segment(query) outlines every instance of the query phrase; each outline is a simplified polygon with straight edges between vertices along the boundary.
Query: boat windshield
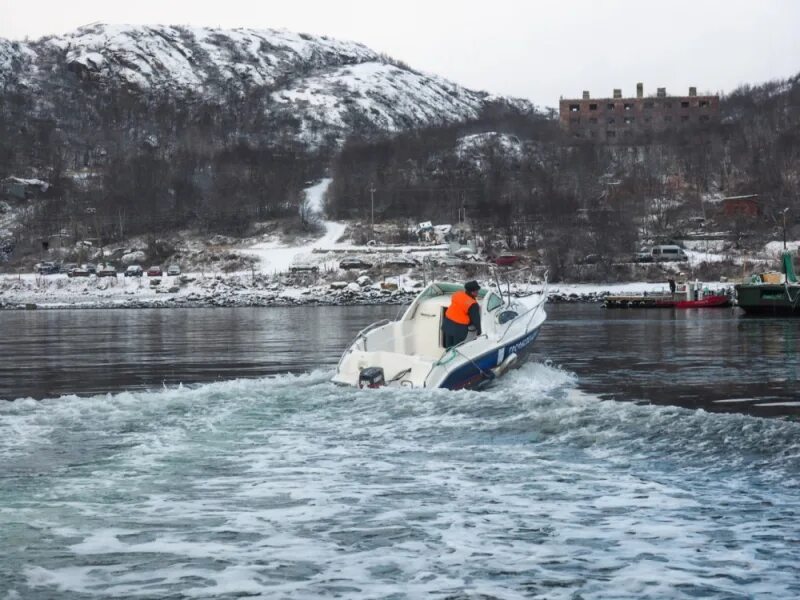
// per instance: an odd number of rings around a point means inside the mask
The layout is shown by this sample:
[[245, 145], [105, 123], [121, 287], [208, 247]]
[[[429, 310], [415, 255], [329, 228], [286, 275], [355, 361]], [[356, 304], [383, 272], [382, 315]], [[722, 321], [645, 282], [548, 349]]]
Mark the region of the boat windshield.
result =
[[[422, 291], [403, 316], [401, 320], [409, 320], [414, 319], [418, 309], [428, 299], [444, 296], [449, 296], [458, 291], [464, 290], [464, 285], [447, 282], [433, 282], [426, 289]], [[478, 293], [478, 299], [486, 298], [487, 290], [481, 289]]]
[[[430, 285], [428, 289], [419, 297], [426, 298], [441, 295], [451, 295], [458, 291], [464, 290], [464, 286], [461, 284], [446, 282], [437, 282]], [[484, 298], [487, 292], [487, 289], [481, 288], [478, 293], [478, 298]]]

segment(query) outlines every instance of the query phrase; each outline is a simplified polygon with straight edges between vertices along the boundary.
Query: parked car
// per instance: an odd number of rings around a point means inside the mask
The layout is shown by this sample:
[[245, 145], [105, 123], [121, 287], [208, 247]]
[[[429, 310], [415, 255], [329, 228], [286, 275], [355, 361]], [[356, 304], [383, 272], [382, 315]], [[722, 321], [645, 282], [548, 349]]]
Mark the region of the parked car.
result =
[[316, 272], [319, 270], [317, 265], [305, 262], [297, 262], [290, 265], [290, 273], [305, 272]]
[[466, 264], [465, 260], [456, 256], [446, 255], [448, 256], [435, 256], [430, 258], [430, 263], [435, 266], [442, 266], [446, 267], [451, 266], [462, 266]]
[[98, 273], [97, 272], [97, 268], [95, 264], [93, 263], [86, 263], [85, 267], [89, 273], [94, 274]]
[[79, 267], [75, 266], [71, 268], [67, 271], [68, 277], [88, 277], [90, 274], [88, 270], [83, 266]]
[[97, 268], [96, 273], [97, 277], [117, 277], [117, 272], [116, 268], [110, 265], [102, 265]]
[[413, 258], [404, 256], [388, 257], [383, 263], [384, 266], [388, 266], [401, 267], [411, 268], [419, 266], [419, 262]]
[[688, 257], [682, 248], [676, 245], [658, 245], [651, 247], [642, 249], [634, 255], [634, 262], [659, 262], [682, 261], [688, 261]]
[[589, 254], [575, 260], [575, 264], [586, 265], [592, 265], [601, 263], [603, 261], [603, 257], [599, 254]]
[[159, 277], [163, 275], [163, 273], [161, 267], [159, 266], [154, 265], [149, 268], [146, 273], [148, 277]]
[[499, 266], [511, 266], [522, 260], [524, 258], [522, 256], [508, 252], [504, 252], [499, 255], [491, 258], [490, 257], [490, 261]]
[[167, 274], [169, 276], [177, 276], [181, 274], [181, 270], [179, 266], [175, 264], [173, 264], [168, 267]]
[[41, 275], [55, 274], [60, 272], [60, 265], [54, 262], [46, 261], [36, 265], [36, 272]]
[[368, 269], [372, 267], [372, 264], [363, 260], [356, 258], [343, 258], [339, 263], [339, 268], [344, 270], [355, 269]]
[[144, 273], [143, 268], [139, 265], [131, 265], [126, 268], [124, 275], [126, 277], [142, 277], [143, 273]]

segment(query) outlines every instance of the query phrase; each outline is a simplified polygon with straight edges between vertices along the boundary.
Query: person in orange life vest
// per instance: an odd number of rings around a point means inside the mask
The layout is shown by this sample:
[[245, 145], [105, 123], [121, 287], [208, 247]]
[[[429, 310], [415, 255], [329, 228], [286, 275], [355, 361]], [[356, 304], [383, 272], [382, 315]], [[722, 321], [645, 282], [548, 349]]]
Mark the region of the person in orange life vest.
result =
[[451, 303], [445, 314], [442, 325], [445, 347], [450, 348], [464, 341], [467, 337], [470, 325], [475, 327], [477, 335], [481, 334], [480, 308], [476, 298], [480, 289], [479, 284], [475, 281], [468, 281], [464, 286], [465, 290], [454, 293], [451, 298]]

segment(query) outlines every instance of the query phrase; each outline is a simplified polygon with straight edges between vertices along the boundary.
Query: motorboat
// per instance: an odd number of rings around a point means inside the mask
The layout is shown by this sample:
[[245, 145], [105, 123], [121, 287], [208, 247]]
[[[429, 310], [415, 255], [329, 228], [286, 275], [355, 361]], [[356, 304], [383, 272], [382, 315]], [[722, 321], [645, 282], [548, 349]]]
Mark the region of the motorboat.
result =
[[445, 348], [442, 327], [444, 315], [454, 293], [465, 288], [460, 284], [439, 281], [428, 284], [397, 320], [376, 322], [360, 331], [340, 359], [332, 382], [355, 387], [398, 386], [416, 388], [475, 389], [485, 387], [513, 367], [519, 365], [530, 350], [546, 318], [546, 283], [539, 292], [523, 297], [513, 297], [510, 290], [504, 295], [498, 282], [494, 289], [480, 289], [477, 299], [480, 309], [482, 334], [471, 331], [463, 342], [450, 348]]

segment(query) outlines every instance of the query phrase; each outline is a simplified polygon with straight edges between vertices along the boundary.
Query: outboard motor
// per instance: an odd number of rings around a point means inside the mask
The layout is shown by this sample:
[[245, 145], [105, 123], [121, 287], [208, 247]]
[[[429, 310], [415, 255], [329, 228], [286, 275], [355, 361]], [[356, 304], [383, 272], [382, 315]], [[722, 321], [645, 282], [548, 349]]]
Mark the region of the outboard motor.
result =
[[361, 370], [359, 376], [359, 388], [375, 388], [382, 387], [386, 385], [383, 367], [368, 367]]

